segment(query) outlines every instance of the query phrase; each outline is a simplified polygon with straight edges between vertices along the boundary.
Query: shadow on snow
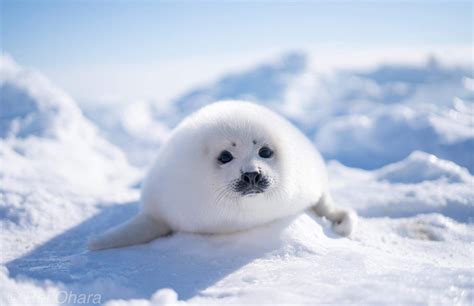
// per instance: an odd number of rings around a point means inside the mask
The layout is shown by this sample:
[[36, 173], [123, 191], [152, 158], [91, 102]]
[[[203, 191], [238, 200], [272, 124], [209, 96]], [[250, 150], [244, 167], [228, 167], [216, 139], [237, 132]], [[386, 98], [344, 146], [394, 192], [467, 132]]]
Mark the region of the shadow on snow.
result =
[[[87, 237], [93, 234], [100, 233], [111, 227], [123, 222], [138, 212], [138, 202], [103, 208], [99, 213], [67, 231], [53, 238], [24, 256], [9, 262], [7, 266], [12, 277], [26, 276], [37, 281], [49, 280], [61, 283], [67, 291], [76, 294], [101, 294], [101, 303], [114, 299], [149, 299], [154, 292], [162, 288], [173, 288], [181, 300], [189, 299], [233, 272], [257, 258], [278, 248], [278, 230], [258, 231], [249, 237], [249, 246], [245, 247], [247, 236], [234, 239], [221, 235], [199, 235], [180, 233], [158, 239], [148, 244], [101, 251], [87, 251], [86, 246]], [[281, 230], [291, 222], [292, 218], [282, 221]], [[255, 243], [262, 240], [267, 242], [256, 246]]]

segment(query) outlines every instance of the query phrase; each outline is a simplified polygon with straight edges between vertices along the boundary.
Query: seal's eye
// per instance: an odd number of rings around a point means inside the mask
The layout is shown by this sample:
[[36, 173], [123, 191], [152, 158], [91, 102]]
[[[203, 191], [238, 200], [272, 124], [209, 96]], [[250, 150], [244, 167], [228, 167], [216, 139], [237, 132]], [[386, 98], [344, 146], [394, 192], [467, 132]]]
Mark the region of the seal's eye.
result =
[[232, 154], [228, 151], [225, 150], [221, 152], [218, 158], [219, 161], [223, 164], [227, 163], [233, 160], [233, 158]]
[[273, 151], [269, 148], [265, 146], [263, 147], [259, 150], [259, 156], [263, 158], [269, 158], [273, 156]]

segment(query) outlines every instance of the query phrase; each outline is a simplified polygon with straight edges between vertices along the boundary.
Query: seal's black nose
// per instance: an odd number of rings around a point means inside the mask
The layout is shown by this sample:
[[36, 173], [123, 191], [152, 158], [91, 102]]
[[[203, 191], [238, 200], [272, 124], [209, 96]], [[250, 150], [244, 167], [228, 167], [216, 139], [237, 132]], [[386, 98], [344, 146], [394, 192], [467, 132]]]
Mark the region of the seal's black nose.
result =
[[262, 177], [260, 173], [261, 172], [246, 172], [242, 174], [241, 179], [243, 181], [249, 184], [255, 185], [259, 183]]

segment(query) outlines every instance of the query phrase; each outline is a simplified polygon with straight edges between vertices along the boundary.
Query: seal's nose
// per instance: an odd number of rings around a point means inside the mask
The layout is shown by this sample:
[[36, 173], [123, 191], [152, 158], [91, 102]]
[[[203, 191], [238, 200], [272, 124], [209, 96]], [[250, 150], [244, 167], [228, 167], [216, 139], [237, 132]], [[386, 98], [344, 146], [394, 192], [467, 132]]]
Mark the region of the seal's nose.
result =
[[242, 174], [241, 179], [243, 181], [249, 184], [255, 185], [259, 183], [262, 177], [260, 173], [261, 172], [246, 172]]

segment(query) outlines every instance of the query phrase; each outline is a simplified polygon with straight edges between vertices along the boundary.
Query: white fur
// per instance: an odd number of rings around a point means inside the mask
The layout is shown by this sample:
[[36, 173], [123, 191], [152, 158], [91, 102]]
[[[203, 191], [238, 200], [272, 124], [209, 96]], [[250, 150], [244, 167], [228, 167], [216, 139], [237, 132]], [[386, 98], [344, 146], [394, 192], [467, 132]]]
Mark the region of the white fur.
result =
[[[191, 115], [178, 125], [160, 149], [156, 162], [145, 180], [142, 192], [142, 213], [159, 224], [151, 236], [147, 226], [141, 226], [146, 234], [146, 239], [137, 236], [132, 242], [129, 235], [118, 233], [138, 233], [137, 224], [141, 221], [132, 221], [121, 227], [93, 240], [89, 246], [93, 249], [98, 249], [144, 242], [165, 234], [170, 231], [181, 231], [199, 233], [228, 233], [246, 229], [313, 207], [317, 214], [325, 217], [334, 222], [334, 230], [343, 235], [349, 235], [355, 225], [356, 218], [354, 213], [333, 207], [328, 194], [327, 177], [323, 160], [310, 141], [296, 128], [284, 118], [261, 106], [245, 102], [229, 101], [211, 104]], [[271, 181], [270, 187], [262, 194], [243, 196], [230, 188], [231, 182], [240, 177], [241, 171], [245, 172], [260, 169]], [[223, 165], [217, 159], [222, 150], [230, 151], [235, 159]], [[264, 144], [275, 151], [273, 157], [266, 159], [259, 156], [258, 151]]]

